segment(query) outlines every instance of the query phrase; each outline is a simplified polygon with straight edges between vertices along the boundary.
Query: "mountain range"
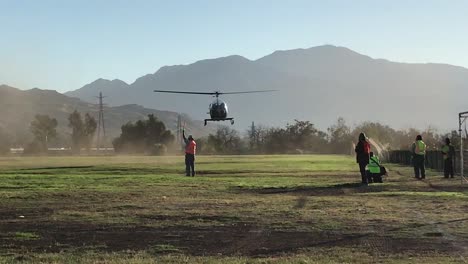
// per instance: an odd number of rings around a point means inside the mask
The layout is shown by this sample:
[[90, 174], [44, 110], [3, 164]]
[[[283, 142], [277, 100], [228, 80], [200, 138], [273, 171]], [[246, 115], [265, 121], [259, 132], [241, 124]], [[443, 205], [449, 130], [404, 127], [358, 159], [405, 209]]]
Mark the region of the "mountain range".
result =
[[164, 66], [155, 72], [138, 78], [135, 82], [128, 84], [120, 80], [109, 80], [99, 79], [79, 89], [65, 93], [67, 96], [76, 97], [89, 102], [95, 102], [95, 96], [101, 92], [106, 96], [106, 101], [109, 105], [138, 104], [145, 107], [185, 113], [197, 119], [207, 118], [206, 112], [211, 99], [200, 95], [154, 94], [153, 89], [208, 92], [217, 91], [223, 92], [274, 89], [279, 91], [270, 93], [225, 96], [221, 98], [230, 105], [230, 115], [236, 119], [236, 128], [245, 130], [252, 121], [266, 125], [283, 125], [296, 119], [309, 120], [323, 129], [334, 123], [338, 117], [343, 117], [351, 124], [364, 121], [376, 121], [398, 128], [414, 127], [421, 129], [431, 125], [446, 131], [457, 128], [457, 113], [468, 109], [468, 69], [461, 67], [444, 64], [399, 63], [381, 59], [375, 59], [355, 52], [347, 48], [327, 45], [304, 49], [278, 51], [256, 60], [251, 60], [237, 55], [213, 59], [203, 60], [187, 65]]

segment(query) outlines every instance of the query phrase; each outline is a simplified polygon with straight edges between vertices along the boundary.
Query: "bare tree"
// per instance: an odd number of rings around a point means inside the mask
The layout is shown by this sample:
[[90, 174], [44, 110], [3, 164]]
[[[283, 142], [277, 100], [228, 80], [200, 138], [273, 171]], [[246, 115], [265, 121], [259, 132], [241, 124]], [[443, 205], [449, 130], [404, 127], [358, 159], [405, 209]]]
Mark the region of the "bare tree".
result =
[[209, 134], [207, 143], [218, 153], [223, 154], [232, 154], [239, 153], [242, 147], [241, 144], [241, 139], [237, 131], [226, 126], [220, 126], [217, 130], [215, 134]]

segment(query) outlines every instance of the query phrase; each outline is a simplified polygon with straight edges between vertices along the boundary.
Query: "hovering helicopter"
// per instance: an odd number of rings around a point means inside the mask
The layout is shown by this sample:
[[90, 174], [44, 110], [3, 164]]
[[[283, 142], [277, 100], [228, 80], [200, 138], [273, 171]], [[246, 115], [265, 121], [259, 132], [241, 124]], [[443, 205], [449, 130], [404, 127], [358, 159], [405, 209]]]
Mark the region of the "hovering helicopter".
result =
[[265, 90], [255, 91], [233, 92], [218, 92], [220, 91], [212, 92], [189, 92], [181, 91], [159, 90], [154, 90], [154, 92], [169, 93], [186, 94], [207, 95], [211, 95], [217, 99], [209, 105], [209, 110], [208, 114], [210, 115], [211, 119], [204, 119], [204, 125], [206, 126], [208, 121], [230, 121], [232, 126], [234, 123], [234, 118], [230, 117], [227, 117], [228, 113], [228, 105], [223, 101], [219, 99], [219, 96], [225, 94], [238, 94], [255, 93], [272, 92], [278, 90]]

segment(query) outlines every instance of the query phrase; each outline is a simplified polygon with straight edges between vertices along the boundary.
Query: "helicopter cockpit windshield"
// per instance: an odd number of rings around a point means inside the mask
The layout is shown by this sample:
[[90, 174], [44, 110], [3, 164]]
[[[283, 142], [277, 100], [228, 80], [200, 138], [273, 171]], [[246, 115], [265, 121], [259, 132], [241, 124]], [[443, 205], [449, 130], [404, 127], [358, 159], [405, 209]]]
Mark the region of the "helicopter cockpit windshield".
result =
[[212, 118], [218, 118], [216, 119], [226, 118], [228, 111], [227, 105], [225, 102], [218, 99], [219, 100], [217, 100], [210, 104], [210, 114]]
[[224, 101], [218, 100], [213, 101], [210, 105], [210, 108], [214, 108], [213, 107], [217, 108], [221, 108], [226, 110], [227, 112], [227, 105]]

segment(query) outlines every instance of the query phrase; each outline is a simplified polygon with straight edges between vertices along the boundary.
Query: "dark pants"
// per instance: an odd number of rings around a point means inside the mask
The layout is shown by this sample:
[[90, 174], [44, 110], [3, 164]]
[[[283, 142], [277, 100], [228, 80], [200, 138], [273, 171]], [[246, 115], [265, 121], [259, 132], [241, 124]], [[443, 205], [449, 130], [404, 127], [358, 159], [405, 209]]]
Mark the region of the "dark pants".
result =
[[367, 183], [368, 183], [367, 179], [366, 170], [366, 166], [368, 163], [364, 161], [365, 162], [361, 161], [360, 160], [359, 165], [360, 171], [362, 179], [362, 183], [366, 184]]
[[383, 183], [383, 181], [382, 176], [386, 174], [386, 168], [382, 166], [381, 168], [380, 166], [380, 173], [370, 173], [370, 171], [367, 171], [367, 177], [368, 183]]
[[424, 179], [425, 177], [425, 155], [419, 155], [415, 154], [413, 158], [413, 162], [414, 168], [415, 178], [420, 178]]
[[449, 177], [449, 174], [453, 179], [454, 175], [453, 162], [452, 158], [448, 158], [444, 160], [444, 177], [447, 178]]
[[195, 176], [195, 172], [194, 168], [195, 158], [194, 154], [190, 154], [186, 153], [185, 156], [186, 174], [186, 176]]

